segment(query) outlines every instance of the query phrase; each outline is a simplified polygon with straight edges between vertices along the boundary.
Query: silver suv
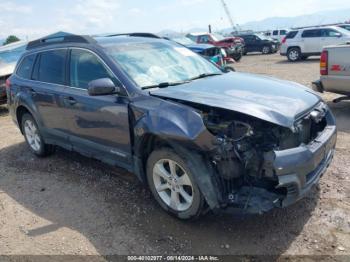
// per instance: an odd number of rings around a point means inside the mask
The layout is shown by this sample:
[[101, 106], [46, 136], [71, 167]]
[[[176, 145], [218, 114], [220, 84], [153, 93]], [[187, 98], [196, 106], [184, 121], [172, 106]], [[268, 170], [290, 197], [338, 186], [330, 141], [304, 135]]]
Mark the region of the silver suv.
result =
[[311, 27], [298, 29], [290, 31], [284, 39], [283, 39], [280, 51], [280, 54], [287, 57], [289, 61], [294, 62], [300, 60], [304, 60], [311, 56], [320, 55], [324, 46], [342, 44], [350, 41], [350, 31], [344, 29], [337, 26], [325, 26], [323, 27]]

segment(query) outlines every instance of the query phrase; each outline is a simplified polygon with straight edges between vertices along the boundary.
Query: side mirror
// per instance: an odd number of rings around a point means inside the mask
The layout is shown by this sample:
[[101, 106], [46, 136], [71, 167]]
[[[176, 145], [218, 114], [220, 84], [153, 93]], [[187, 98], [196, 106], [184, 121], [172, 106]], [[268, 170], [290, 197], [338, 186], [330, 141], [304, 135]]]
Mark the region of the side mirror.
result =
[[88, 83], [88, 94], [91, 96], [96, 96], [109, 95], [113, 94], [120, 93], [120, 87], [116, 86], [110, 78], [100, 78], [102, 79], [97, 79], [92, 81]]

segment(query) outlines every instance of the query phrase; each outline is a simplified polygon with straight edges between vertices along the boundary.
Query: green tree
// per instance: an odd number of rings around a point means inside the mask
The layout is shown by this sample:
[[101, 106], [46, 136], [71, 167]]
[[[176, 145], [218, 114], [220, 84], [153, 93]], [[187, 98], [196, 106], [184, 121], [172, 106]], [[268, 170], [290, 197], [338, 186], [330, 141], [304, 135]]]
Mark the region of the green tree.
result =
[[2, 44], [5, 45], [15, 42], [20, 41], [20, 40], [17, 36], [13, 35], [9, 35], [11, 36], [8, 36], [4, 43]]

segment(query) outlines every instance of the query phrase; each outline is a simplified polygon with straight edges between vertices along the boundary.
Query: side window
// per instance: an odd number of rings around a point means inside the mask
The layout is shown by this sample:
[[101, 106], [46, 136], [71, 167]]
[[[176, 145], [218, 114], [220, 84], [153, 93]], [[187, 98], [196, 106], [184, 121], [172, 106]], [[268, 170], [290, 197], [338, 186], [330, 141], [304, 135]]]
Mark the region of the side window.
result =
[[40, 54], [38, 63], [38, 67], [35, 73], [36, 77], [35, 78], [42, 82], [63, 85], [65, 84], [65, 65], [67, 49], [59, 49], [55, 50], [45, 51]]
[[70, 86], [80, 88], [87, 89], [90, 81], [102, 78], [110, 78], [115, 81], [113, 76], [96, 55], [88, 51], [79, 49], [74, 49], [71, 51], [70, 68]]
[[280, 30], [280, 35], [286, 35], [287, 33], [287, 31], [285, 30]]
[[273, 33], [274, 36], [277, 36], [278, 34], [278, 30], [274, 30]]
[[207, 35], [203, 35], [205, 36], [200, 36], [199, 38], [199, 42], [202, 43], [208, 43], [209, 41], [209, 39]]
[[319, 29], [313, 29], [311, 30], [306, 30], [302, 33], [302, 37], [304, 38], [308, 38], [321, 37], [321, 30]]
[[27, 79], [31, 79], [32, 70], [35, 60], [36, 55], [34, 54], [24, 57], [23, 59], [17, 70], [16, 74], [21, 77]]
[[322, 36], [325, 37], [338, 37], [340, 33], [338, 31], [331, 29], [326, 29], [322, 30]]
[[286, 36], [286, 39], [292, 39], [297, 35], [298, 31], [293, 31], [289, 32]]

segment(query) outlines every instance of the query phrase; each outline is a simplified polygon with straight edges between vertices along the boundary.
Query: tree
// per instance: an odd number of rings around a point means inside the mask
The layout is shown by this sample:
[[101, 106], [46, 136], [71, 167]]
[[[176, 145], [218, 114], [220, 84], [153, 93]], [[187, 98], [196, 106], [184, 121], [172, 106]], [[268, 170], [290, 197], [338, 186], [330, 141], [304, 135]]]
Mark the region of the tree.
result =
[[20, 39], [14, 35], [10, 35], [10, 37], [9, 35], [3, 44], [4, 45], [5, 45], [15, 42], [20, 41]]

